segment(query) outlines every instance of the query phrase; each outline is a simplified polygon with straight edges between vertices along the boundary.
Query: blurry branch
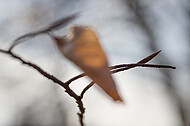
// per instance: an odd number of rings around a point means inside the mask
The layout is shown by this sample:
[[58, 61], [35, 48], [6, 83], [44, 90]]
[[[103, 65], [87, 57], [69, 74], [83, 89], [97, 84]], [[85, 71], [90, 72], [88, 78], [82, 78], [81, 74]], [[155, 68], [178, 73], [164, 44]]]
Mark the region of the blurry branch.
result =
[[[75, 99], [77, 104], [78, 104], [79, 111], [78, 113], [80, 124], [82, 126], [84, 126], [83, 117], [85, 110], [84, 106], [83, 105], [82, 99], [84, 95], [89, 88], [93, 86], [94, 82], [92, 81], [88, 86], [84, 88], [80, 95], [78, 95], [69, 87], [69, 83], [70, 83], [80, 78], [85, 76], [85, 73], [78, 75], [72, 78], [66, 82], [65, 83], [60, 80], [52, 75], [43, 70], [38, 66], [30, 62], [26, 61], [22, 58], [18, 56], [9, 50], [1, 50], [0, 48], [0, 53], [3, 53], [9, 55], [14, 58], [20, 61], [24, 64], [29, 66], [36, 70], [41, 74], [48, 79], [49, 79], [55, 83], [56, 83], [64, 88], [66, 93], [70, 96]], [[160, 51], [159, 51], [143, 59], [137, 63], [135, 64], [125, 64], [117, 65], [110, 67], [110, 70], [114, 70], [110, 72], [113, 74], [114, 73], [120, 72], [122, 68], [122, 72], [124, 69], [126, 70], [139, 66], [147, 67], [162, 68], [170, 68], [175, 69], [175, 67], [166, 65], [162, 65], [146, 64], [145, 63], [149, 61], [157, 55]]]
[[[146, 8], [141, 4], [144, 2], [137, 0], [125, 0], [128, 6], [133, 13], [134, 13], [136, 21], [137, 21], [137, 25], [139, 25], [142, 29], [149, 40], [149, 44], [148, 45], [150, 49], [154, 52], [159, 48], [156, 41], [155, 34], [154, 30], [152, 30], [151, 25], [147, 22], [145, 14], [142, 12], [145, 12]], [[173, 85], [171, 81], [172, 81], [171, 74], [169, 71], [164, 71], [160, 69], [160, 70], [164, 76], [165, 78], [165, 82], [170, 88], [172, 87], [173, 89]], [[162, 56], [161, 55], [162, 62], [163, 60], [166, 64], [170, 64], [166, 57]]]
[[[139, 25], [145, 33], [149, 40], [148, 42], [150, 43], [148, 45], [152, 51], [155, 52], [159, 48], [156, 42], [155, 33], [154, 35], [154, 30], [152, 30], [151, 25], [147, 22], [146, 17], [144, 13], [146, 8], [141, 4], [144, 2], [137, 0], [124, 0], [127, 4], [130, 9], [134, 14], [137, 22], [137, 25]], [[166, 71], [160, 70], [164, 75], [166, 83], [170, 86], [172, 86], [171, 79], [172, 81], [169, 71]], [[166, 57], [163, 57], [162, 55], [162, 60], [168, 64], [169, 64], [169, 62]]]
[[[189, 44], [188, 42], [189, 46], [187, 47], [189, 47], [188, 51], [189, 57], [188, 58], [188, 62], [189, 64], [188, 65], [190, 66], [190, 24], [188, 24], [187, 34], [188, 38], [187, 37]], [[186, 3], [188, 4], [186, 5], [189, 5], [189, 6], [187, 6], [187, 9], [186, 7], [188, 21], [187, 22], [189, 21], [190, 23], [190, 5], [190, 0]], [[189, 68], [190, 68], [190, 67], [189, 67]]]
[[28, 33], [19, 37], [12, 42], [14, 43], [10, 46], [9, 51], [10, 51], [17, 45], [29, 39], [41, 34], [47, 34], [52, 31], [61, 29], [62, 28], [72, 21], [77, 17], [78, 17], [78, 13], [71, 15], [67, 17], [60, 19], [51, 24], [47, 27], [41, 30], [34, 32]]
[[[150, 49], [154, 52], [155, 51], [159, 48], [156, 42], [156, 38], [154, 30], [152, 30], [151, 26], [146, 19], [146, 16], [144, 12], [146, 12], [146, 8], [142, 6], [144, 1], [136, 0], [124, 0], [127, 4], [127, 5], [133, 14], [134, 13], [137, 23], [142, 29], [149, 40], [149, 44], [148, 45]], [[164, 76], [164, 82], [166, 85], [169, 92], [177, 100], [177, 104], [182, 121], [183, 124], [182, 125], [184, 126], [187, 121], [184, 108], [182, 102], [181, 104], [181, 100], [178, 95], [175, 88], [174, 84], [173, 84], [171, 75], [170, 71], [164, 71], [160, 69], [160, 71]], [[170, 64], [170, 63], [167, 58], [167, 57], [162, 56], [161, 58], [166, 64]]]
[[144, 15], [143, 10], [144, 12], [144, 9], [141, 4], [138, 0], [124, 0], [127, 4], [130, 10], [134, 13], [137, 24], [138, 25], [141, 27], [147, 36], [149, 40], [149, 45], [152, 50], [155, 51], [157, 50], [156, 41], [154, 37], [154, 34], [151, 28], [150, 29], [150, 25], [147, 23], [146, 18]]

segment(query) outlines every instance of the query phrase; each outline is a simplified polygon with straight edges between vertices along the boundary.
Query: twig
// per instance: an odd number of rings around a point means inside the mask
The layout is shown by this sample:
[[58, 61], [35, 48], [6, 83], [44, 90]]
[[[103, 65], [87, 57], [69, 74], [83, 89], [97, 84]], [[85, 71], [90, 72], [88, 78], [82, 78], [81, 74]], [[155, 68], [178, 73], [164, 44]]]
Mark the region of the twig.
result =
[[80, 95], [81, 100], [82, 99], [87, 90], [91, 88], [89, 87], [92, 87], [95, 83], [93, 80], [91, 83], [84, 88]]
[[[160, 68], [165, 68], [176, 69], [176, 67], [171, 66], [167, 65], [163, 65], [149, 64], [140, 64], [136, 63], [138, 64], [126, 64], [116, 65], [112, 67], [113, 71], [112, 69], [111, 74], [118, 73], [118, 72], [125, 71], [132, 68], [139, 67], [145, 67]], [[93, 86], [95, 82], [92, 81], [90, 84], [85, 87], [81, 93], [80, 97], [83, 98], [84, 95], [87, 90], [91, 88], [89, 87], [92, 87]], [[78, 79], [82, 77], [84, 77], [80, 75], [84, 75], [85, 77], [84, 73], [82, 74], [80, 74], [76, 76], [77, 78]], [[118, 69], [113, 69], [115, 68], [120, 68]], [[74, 82], [74, 79], [73, 80]]]
[[20, 61], [24, 64], [29, 66], [33, 68], [43, 75], [45, 77], [51, 80], [55, 83], [56, 83], [64, 88], [65, 88], [65, 93], [66, 91], [69, 95], [77, 100], [78, 98], [78, 96], [69, 88], [71, 87], [69, 87], [63, 82], [52, 75], [43, 70], [38, 66], [30, 62], [25, 61], [25, 60], [11, 52], [11, 51], [0, 50], [0, 52], [7, 54]]
[[67, 85], [63, 82], [52, 75], [43, 70], [38, 66], [32, 63], [26, 61], [20, 57], [16, 55], [10, 51], [2, 50], [0, 48], [0, 52], [11, 56], [16, 59], [20, 61], [24, 64], [29, 66], [33, 68], [43, 75], [45, 77], [51, 80], [55, 83], [56, 83], [64, 88], [66, 93], [75, 99], [77, 104], [78, 104], [79, 110], [79, 114], [78, 112], [80, 123], [81, 126], [84, 126], [83, 120], [83, 116], [85, 108], [84, 109], [83, 103], [80, 97], [81, 96], [79, 96]]
[[[136, 21], [135, 21], [141, 28], [143, 32], [144, 30], [145, 35], [148, 39], [148, 45], [151, 50], [154, 51], [158, 49], [158, 45], [157, 41], [156, 34], [155, 30], [152, 30], [155, 28], [151, 27], [151, 26], [149, 21], [147, 21], [147, 17], [146, 13], [149, 7], [145, 7], [142, 0], [125, 0], [127, 3], [129, 8], [134, 15]], [[184, 126], [188, 119], [187, 120], [186, 114], [186, 110], [183, 105], [183, 103], [179, 97], [179, 95], [175, 90], [175, 85], [173, 84], [170, 71], [166, 71], [160, 70], [163, 75], [164, 75], [164, 79], [163, 80], [169, 92], [176, 100], [176, 102], [177, 108], [182, 120], [182, 126]], [[167, 57], [163, 56], [161, 57], [163, 62], [170, 64]], [[149, 15], [152, 19], [155, 15], [150, 16], [151, 15]]]
[[[153, 58], [161, 52], [161, 50], [159, 51], [154, 53], [144, 58], [135, 64], [123, 64], [111, 66], [109, 68], [114, 71], [110, 71], [114, 73], [115, 73], [126, 70], [136, 67], [147, 67], [162, 68], [170, 68], [175, 69], [175, 67], [166, 65], [160, 65], [148, 64], [144, 64], [146, 63], [153, 59]], [[65, 82], [68, 86], [71, 82], [72, 82], [76, 80], [85, 76], [87, 75], [85, 73], [81, 73], [83, 74], [80, 74], [72, 78]], [[115, 68], [115, 72], [114, 70]]]
[[[38, 66], [30, 62], [26, 61], [20, 57], [16, 55], [11, 51], [10, 50], [6, 51], [7, 50], [1, 50], [0, 48], [0, 53], [3, 53], [11, 56], [16, 59], [20, 61], [24, 64], [29, 66], [33, 68], [43, 75], [45, 77], [49, 79], [55, 83], [56, 83], [64, 88], [66, 93], [68, 94], [75, 99], [77, 104], [78, 104], [79, 111], [78, 113], [80, 124], [82, 126], [84, 126], [83, 117], [85, 110], [82, 100], [86, 91], [90, 89], [94, 84], [95, 82], [93, 81], [88, 85], [84, 88], [80, 95], [77, 95], [69, 86], [69, 84], [76, 80], [85, 76], [87, 75], [84, 73], [78, 75], [65, 82], [65, 83], [58, 79], [52, 75], [43, 70]], [[160, 51], [157, 52], [147, 57], [134, 64], [123, 64], [112, 66], [110, 68], [111, 74], [112, 74], [123, 71], [136, 67], [145, 67], [162, 68], [170, 68], [175, 69], [175, 67], [166, 65], [162, 65], [148, 64], [144, 64], [146, 63], [155, 57]]]
[[78, 13], [71, 15], [67, 17], [60, 19], [52, 23], [47, 27], [41, 30], [34, 32], [28, 33], [19, 37], [13, 41], [13, 43], [9, 48], [8, 50], [10, 51], [16, 46], [19, 44], [20, 44], [25, 41], [38, 35], [43, 34], [47, 34], [45, 33], [49, 34], [47, 33], [54, 30], [59, 30], [61, 28], [65, 26], [72, 21], [77, 17], [78, 17]]
[[134, 64], [124, 64], [118, 65], [116, 66], [120, 69], [116, 69], [110, 72], [115, 73], [123, 71], [136, 67], [143, 67], [158, 68], [164, 68], [175, 69], [177, 68], [169, 65], [164, 65], [150, 64], [143, 64], [138, 63]]
[[[118, 65], [110, 66], [111, 72], [111, 74], [117, 73], [123, 71], [133, 68], [138, 67], [146, 67], [161, 68], [168, 68], [175, 69], [177, 68], [172, 66], [166, 65], [162, 65], [148, 64], [144, 64], [146, 63], [152, 59], [161, 52], [161, 50], [148, 56], [144, 58], [135, 64], [122, 64]], [[93, 80], [90, 84], [85, 87], [81, 93], [80, 97], [83, 98], [84, 95], [87, 90], [94, 85], [94, 84]], [[86, 75], [83, 73], [81, 74], [80, 74], [76, 76], [69, 80], [71, 82], [84, 76]]]
[[68, 85], [72, 82], [76, 80], [85, 76], [87, 75], [85, 73], [81, 73], [83, 74], [80, 74], [72, 78], [65, 82], [66, 85]]
[[[146, 63], [152, 59], [161, 52], [161, 50], [148, 56], [144, 58], [138, 62], [136, 63], [142, 63], [140, 64]], [[87, 75], [85, 73], [81, 73], [83, 74], [80, 74], [72, 78], [65, 82], [66, 84], [67, 85], [68, 85], [72, 82], [76, 80], [85, 76]], [[110, 66], [110, 68], [111, 70], [120, 68], [122, 66], [120, 65], [116, 65], [114, 66]], [[126, 67], [125, 65], [124, 67]]]

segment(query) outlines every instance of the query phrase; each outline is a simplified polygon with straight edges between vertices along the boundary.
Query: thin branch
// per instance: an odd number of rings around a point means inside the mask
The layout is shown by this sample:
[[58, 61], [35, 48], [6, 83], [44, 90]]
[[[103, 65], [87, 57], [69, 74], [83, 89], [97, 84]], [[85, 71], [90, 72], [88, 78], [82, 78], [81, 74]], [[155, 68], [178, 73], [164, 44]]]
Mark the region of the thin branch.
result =
[[[113, 74], [123, 71], [125, 71], [132, 68], [139, 67], [145, 67], [160, 68], [165, 68], [176, 69], [176, 67], [171, 66], [167, 65], [163, 65], [151, 64], [142, 64], [136, 63], [138, 64], [126, 64], [116, 65], [112, 67], [113, 69], [112, 69], [111, 74]], [[95, 82], [92, 81], [91, 83], [84, 88], [80, 95], [80, 96], [82, 99], [84, 95], [88, 89], [93, 86]], [[84, 77], [80, 75], [84, 75], [85, 77], [84, 73], [82, 74], [80, 74], [76, 76], [77, 78], [78, 79], [82, 77]], [[115, 69], [114, 68], [116, 68], [116, 67], [120, 69]]]
[[118, 65], [116, 66], [120, 69], [116, 69], [110, 72], [115, 73], [122, 71], [123, 71], [136, 67], [142, 67], [157, 68], [166, 68], [171, 69], [175, 69], [177, 68], [169, 65], [164, 65], [150, 64], [141, 64], [138, 63], [134, 64], [124, 64]]
[[[136, 18], [136, 22], [138, 22], [138, 24], [142, 29], [149, 40], [149, 46], [152, 51], [153, 51], [157, 50], [158, 46], [156, 40], [156, 36], [155, 32], [151, 26], [149, 22], [147, 22], [147, 17], [145, 13], [143, 12], [147, 12], [147, 8], [149, 7], [143, 7], [142, 0], [124, 0], [127, 2], [128, 6], [134, 14], [135, 18]], [[184, 126], [187, 121], [186, 115], [186, 111], [184, 107], [183, 108], [183, 103], [174, 89], [175, 89], [175, 85], [173, 84], [170, 71], [166, 71], [160, 70], [164, 76], [163, 75], [164, 79], [163, 80], [167, 87], [169, 92], [175, 97], [177, 106], [183, 122], [182, 126]], [[170, 63], [167, 58], [168, 57], [162, 56], [162, 61], [163, 61], [168, 64], [170, 64]], [[151, 18], [154, 18], [154, 15], [152, 15]]]
[[83, 74], [80, 74], [72, 78], [65, 82], [66, 85], [68, 85], [72, 82], [76, 80], [85, 76], [87, 75], [85, 73], [81, 73]]
[[[161, 68], [167, 68], [176, 69], [176, 67], [171, 66], [167, 65], [163, 65], [151, 64], [144, 64], [146, 63], [152, 59], [161, 52], [161, 50], [148, 56], [144, 58], [135, 64], [122, 64], [118, 65], [110, 66], [111, 72], [111, 74], [117, 73], [123, 71], [133, 68], [138, 67], [146, 67]], [[85, 96], [84, 95], [86, 92], [88, 90], [93, 86], [95, 82], [92, 81], [91, 83], [84, 88], [80, 95], [81, 99]], [[81, 74], [80, 74], [76, 76], [69, 80], [69, 85], [72, 81], [76, 81], [75, 80], [85, 76], [85, 74], [83, 73]]]
[[[110, 67], [111, 70], [117, 69], [115, 72], [113, 70], [112, 72], [116, 73], [118, 70], [118, 72], [130, 69], [130, 68], [139, 67], [147, 67], [162, 68], [170, 68], [175, 69], [175, 67], [166, 65], [161, 65], [147, 64], [148, 65], [144, 64], [151, 60], [157, 55], [161, 52], [161, 50], [148, 56], [144, 58], [135, 64], [123, 64], [111, 66]], [[87, 75], [85, 73], [81, 73], [83, 74], [80, 74], [72, 78], [65, 82], [66, 85], [68, 85], [74, 81]], [[118, 69], [119, 67], [121, 69]]]
[[6, 54], [7, 54], [7, 51], [0, 49], [0, 52]]
[[78, 17], [78, 13], [71, 15], [67, 17], [60, 19], [54, 22], [47, 27], [41, 30], [34, 32], [28, 33], [19, 37], [13, 41], [13, 43], [9, 48], [8, 50], [10, 51], [16, 46], [29, 39], [41, 34], [45, 34], [51, 31], [56, 30], [60, 30], [58, 29], [62, 28], [72, 21], [76, 18]]
[[84, 126], [83, 119], [83, 115], [85, 111], [85, 109], [83, 105], [83, 103], [80, 97], [81, 96], [79, 96], [67, 85], [63, 82], [52, 75], [43, 70], [38, 66], [32, 63], [26, 61], [20, 57], [16, 55], [10, 51], [2, 50], [0, 48], [0, 52], [11, 56], [16, 59], [20, 61], [24, 64], [29, 66], [33, 68], [43, 75], [45, 77], [51, 80], [55, 83], [56, 83], [64, 88], [66, 93], [68, 94], [75, 99], [77, 104], [78, 104], [79, 110], [79, 114], [78, 112], [80, 123], [81, 126]]
[[[85, 114], [85, 109], [83, 104], [82, 99], [87, 90], [88, 90], [93, 86], [95, 82], [93, 81], [88, 85], [84, 88], [79, 97], [69, 86], [70, 83], [76, 80], [85, 76], [87, 75], [84, 73], [78, 75], [72, 78], [66, 82], [65, 83], [58, 79], [52, 75], [43, 70], [38, 66], [30, 62], [26, 61], [20, 57], [16, 55], [9, 50], [8, 51], [0, 49], [0, 52], [11, 56], [16, 59], [20, 61], [24, 64], [29, 66], [33, 68], [43, 75], [45, 77], [53, 81], [53, 82], [58, 84], [64, 88], [65, 88], [65, 92], [67, 93], [76, 100], [76, 102], [78, 105], [79, 110], [78, 114], [80, 123], [81, 126], [84, 126], [83, 118], [84, 112]], [[162, 65], [148, 64], [144, 64], [149, 61], [157, 55], [157, 54], [161, 52], [159, 51], [149, 56], [134, 64], [123, 64], [112, 66], [110, 67], [111, 73], [112, 74], [122, 71], [130, 69], [136, 67], [146, 67], [163, 68], [170, 68], [175, 69], [175, 67], [166, 65]]]
[[45, 77], [51, 80], [55, 83], [56, 83], [64, 88], [65, 88], [65, 93], [66, 91], [69, 95], [77, 100], [78, 98], [77, 94], [75, 93], [64, 83], [63, 82], [52, 75], [43, 70], [38, 66], [30, 62], [26, 61], [20, 57], [16, 55], [10, 51], [2, 50], [0, 48], [0, 52], [4, 53], [5, 54], [9, 55], [16, 59], [20, 61], [24, 64], [29, 66], [33, 68], [43, 75]]
[[87, 90], [91, 88], [89, 87], [92, 87], [95, 83], [93, 80], [91, 83], [84, 88], [80, 95], [81, 100], [82, 99]]

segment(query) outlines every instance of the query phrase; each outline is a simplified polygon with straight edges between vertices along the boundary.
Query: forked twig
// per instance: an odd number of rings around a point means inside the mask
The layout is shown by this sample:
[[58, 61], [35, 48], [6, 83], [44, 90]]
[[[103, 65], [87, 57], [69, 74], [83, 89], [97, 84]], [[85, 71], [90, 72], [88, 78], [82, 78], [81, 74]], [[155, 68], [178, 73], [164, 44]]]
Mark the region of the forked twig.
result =
[[[149, 64], [144, 64], [146, 63], [153, 59], [153, 58], [161, 52], [161, 50], [148, 56], [144, 58], [135, 64], [123, 64], [112, 66], [110, 66], [110, 70], [112, 74], [127, 70], [132, 68], [139, 67], [145, 67], [160, 68], [166, 68], [175, 69], [177, 68], [169, 65], [165, 65]], [[68, 85], [72, 82], [76, 80], [85, 76], [87, 75], [85, 73], [81, 73], [83, 74], [80, 74], [70, 79], [66, 82], [64, 82]], [[92, 81], [91, 83], [84, 88], [80, 95], [81, 98], [83, 98], [86, 91], [96, 83]]]
[[[84, 126], [83, 115], [84, 117], [85, 109], [82, 100], [84, 96], [84, 95], [88, 89], [94, 85], [94, 81], [93, 81], [88, 85], [84, 88], [80, 95], [77, 95], [69, 86], [69, 84], [76, 80], [85, 76], [86, 76], [85, 73], [80, 74], [72, 78], [66, 82], [65, 83], [60, 80], [52, 75], [43, 70], [38, 66], [32, 63], [27, 61], [13, 53], [12, 51], [8, 50], [1, 50], [0, 48], [0, 53], [3, 53], [11, 56], [16, 59], [20, 61], [24, 64], [29, 66], [36, 70], [41, 74], [48, 79], [49, 79], [55, 83], [59, 84], [61, 86], [65, 89], [65, 91], [67, 94], [75, 99], [77, 104], [78, 104], [79, 111], [78, 113], [80, 124], [82, 126]], [[175, 67], [166, 65], [162, 65], [148, 64], [144, 64], [146, 63], [155, 57], [161, 51], [159, 51], [143, 59], [135, 64], [123, 64], [112, 66], [110, 68], [111, 73], [113, 74], [121, 71], [128, 70], [128, 69], [140, 66], [141, 67], [146, 67], [163, 68], [170, 68], [175, 69]]]
[[[85, 110], [82, 99], [83, 99], [85, 93], [93, 86], [95, 82], [93, 81], [83, 89], [79, 96], [68, 86], [73, 82], [87, 75], [84, 73], [78, 75], [72, 78], [65, 82], [63, 82], [54, 76], [45, 71], [35, 64], [27, 61], [20, 57], [14, 53], [12, 51], [13, 48], [26, 40], [27, 40], [41, 34], [49, 34], [53, 32], [51, 31], [57, 30], [65, 26], [66, 25], [78, 16], [78, 14], [74, 14], [72, 15], [61, 19], [51, 24], [47, 27], [41, 30], [34, 32], [29, 33], [21, 36], [14, 40], [13, 43], [8, 50], [4, 50], [0, 49], [0, 53], [3, 53], [8, 55], [20, 61], [24, 64], [29, 66], [36, 70], [42, 75], [48, 79], [49, 79], [55, 83], [56, 83], [64, 88], [66, 93], [70, 96], [75, 99], [78, 106], [79, 110], [78, 114], [80, 123], [81, 126], [84, 126], [83, 115], [84, 117]], [[111, 74], [117, 73], [123, 71], [133, 68], [138, 67], [144, 67], [163, 68], [170, 68], [174, 69], [176, 68], [171, 66], [165, 65], [149, 64], [145, 64], [152, 59], [162, 51], [158, 51], [158, 52], [152, 54], [136, 63], [132, 64], [123, 64], [112, 66], [111, 65], [110, 70]]]
[[14, 58], [20, 61], [24, 64], [29, 66], [30, 67], [31, 67], [36, 70], [41, 74], [48, 79], [49, 79], [55, 83], [56, 83], [64, 88], [66, 93], [70, 96], [75, 99], [77, 104], [78, 104], [79, 109], [78, 116], [79, 114], [80, 125], [83, 126], [84, 126], [83, 120], [83, 116], [85, 108], [84, 108], [82, 100], [69, 86], [69, 85], [66, 84], [57, 78], [50, 74], [45, 71], [38, 66], [32, 63], [27, 61], [20, 57], [16, 55], [12, 52], [8, 50], [7, 51], [5, 50], [1, 50], [0, 48], [0, 53], [3, 53], [9, 55]]
[[[146, 63], [152, 59], [161, 52], [161, 50], [148, 56], [144, 58], [138, 62], [136, 63], [142, 63], [140, 64]], [[70, 79], [66, 82], [64, 82], [68, 85], [72, 82], [76, 80], [85, 76], [87, 75], [85, 73], [81, 73], [83, 74], [80, 74]], [[124, 66], [121, 66], [124, 64], [120, 65], [110, 66], [109, 68], [112, 70], [120, 68], [122, 69], [122, 67], [124, 67], [123, 70], [124, 68], [127, 69], [131, 69], [127, 67], [130, 67], [126, 65]], [[135, 67], [134, 65], [133, 67]]]

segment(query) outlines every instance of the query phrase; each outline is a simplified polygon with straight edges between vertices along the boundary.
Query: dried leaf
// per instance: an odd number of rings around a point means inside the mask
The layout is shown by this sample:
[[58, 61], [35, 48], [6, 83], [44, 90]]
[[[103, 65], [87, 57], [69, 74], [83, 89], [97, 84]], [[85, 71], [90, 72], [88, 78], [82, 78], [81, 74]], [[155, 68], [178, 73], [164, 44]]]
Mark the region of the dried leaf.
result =
[[75, 26], [71, 28], [71, 33], [64, 37], [63, 38], [53, 37], [59, 49], [62, 53], [65, 56], [79, 67], [98, 85], [110, 96], [115, 100], [121, 101], [122, 103], [122, 100], [117, 91], [115, 83], [112, 77], [110, 72], [110, 68], [108, 67], [108, 63], [107, 58], [99, 42], [98, 38], [95, 33], [91, 28], [83, 26]]

